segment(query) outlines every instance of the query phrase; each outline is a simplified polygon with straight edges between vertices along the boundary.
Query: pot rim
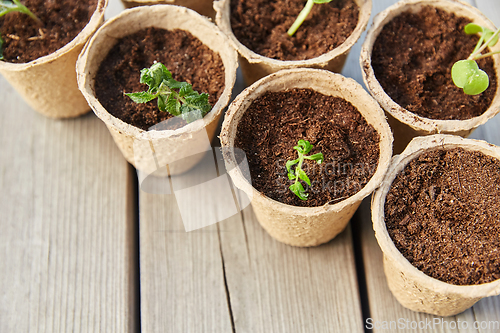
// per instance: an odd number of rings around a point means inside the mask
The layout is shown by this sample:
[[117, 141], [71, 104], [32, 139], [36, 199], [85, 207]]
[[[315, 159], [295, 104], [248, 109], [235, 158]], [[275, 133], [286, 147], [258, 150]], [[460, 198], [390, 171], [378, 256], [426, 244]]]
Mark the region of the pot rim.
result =
[[[250, 64], [259, 63], [266, 63], [279, 68], [296, 68], [303, 67], [320, 66], [324, 67], [331, 60], [339, 56], [347, 53], [358, 40], [368, 24], [370, 18], [372, 6], [372, 0], [355, 0], [359, 7], [359, 15], [357, 25], [349, 37], [340, 45], [334, 49], [317, 57], [305, 60], [279, 60], [263, 56], [251, 50], [240, 42], [233, 33], [230, 22], [230, 0], [215, 0], [213, 5], [216, 12], [216, 22], [219, 27], [228, 37], [231, 43], [241, 56], [243, 56]], [[363, 2], [360, 6], [358, 3]]]
[[[204, 17], [192, 10], [182, 6], [160, 4], [149, 6], [141, 6], [124, 10], [118, 15], [105, 22], [85, 46], [77, 61], [77, 77], [78, 85], [95, 113], [107, 125], [126, 135], [140, 139], [151, 140], [170, 138], [181, 138], [191, 133], [200, 131], [217, 118], [229, 101], [236, 78], [237, 60], [237, 53], [229, 44], [226, 37], [217, 26]], [[214, 52], [220, 55], [224, 65], [225, 83], [224, 90], [210, 112], [206, 114], [204, 118], [195, 121], [175, 130], [152, 130], [146, 131], [125, 122], [109, 113], [101, 104], [96, 97], [94, 91], [95, 74], [91, 75], [90, 70], [93, 63], [94, 54], [99, 52], [93, 46], [106, 40], [116, 40], [124, 36], [118, 32], [119, 37], [113, 37], [112, 32], [119, 29], [123, 20], [130, 21], [139, 18], [141, 23], [134, 25], [134, 32], [153, 26], [159, 26], [149, 19], [153, 15], [164, 15], [174, 12], [178, 17], [182, 17], [184, 21], [173, 29], [181, 29], [191, 33]], [[219, 46], [224, 48], [224, 52], [216, 51], [213, 46], [206, 44], [207, 40], [199, 37], [188, 28], [192, 26], [201, 26], [206, 27], [205, 31], [211, 30], [215, 38], [222, 41]]]
[[[339, 212], [345, 208], [363, 199], [375, 190], [380, 184], [389, 165], [392, 154], [392, 147], [393, 137], [383, 111], [374, 99], [354, 80], [326, 70], [305, 68], [280, 70], [257, 81], [240, 93], [230, 105], [227, 112], [223, 123], [220, 137], [226, 169], [236, 186], [247, 194], [249, 198], [258, 198], [264, 200], [276, 210], [290, 214], [298, 214], [311, 216], [323, 214], [327, 212]], [[236, 161], [233, 148], [235, 137], [236, 129], [242, 115], [256, 98], [269, 91], [280, 91], [300, 87], [301, 78], [314, 75], [320, 77], [323, 84], [329, 84], [334, 96], [342, 97], [352, 103], [369, 123], [376, 129], [380, 137], [379, 146], [379, 156], [377, 169], [367, 184], [356, 193], [348, 198], [333, 204], [327, 203], [321, 206], [311, 207], [300, 207], [282, 203], [268, 197], [254, 188], [244, 177]], [[272, 90], [274, 82], [284, 77], [287, 84]], [[376, 115], [380, 122], [368, 121], [366, 115], [370, 111]], [[315, 90], [320, 88], [320, 82], [315, 87], [307, 86]], [[360, 100], [356, 104], [353, 100]]]
[[497, 54], [492, 57], [494, 62], [497, 76], [497, 90], [494, 98], [489, 108], [481, 115], [469, 119], [461, 120], [439, 120], [423, 117], [409, 111], [393, 101], [391, 97], [386, 94], [376, 77], [373, 69], [371, 65], [371, 60], [373, 45], [385, 25], [395, 17], [407, 10], [413, 10], [415, 11], [423, 6], [428, 5], [452, 12], [460, 16], [465, 16], [469, 18], [474, 22], [491, 29], [496, 30], [494, 24], [475, 7], [469, 4], [454, 0], [402, 0], [393, 5], [376, 15], [363, 43], [361, 48], [360, 63], [363, 80], [367, 88], [372, 95], [390, 115], [399, 121], [409, 126], [415, 130], [429, 134], [440, 133], [452, 133], [471, 130], [481, 125], [494, 116], [500, 111], [500, 54]]
[[0, 61], [0, 70], [17, 71], [23, 71], [31, 67], [38, 66], [48, 63], [50, 63], [68, 53], [73, 49], [81, 45], [84, 45], [97, 29], [101, 23], [108, 4], [108, 0], [98, 0], [96, 8], [89, 21], [81, 31], [68, 43], [54, 52], [26, 63], [13, 63], [5, 61]]
[[401, 155], [396, 155], [393, 157], [389, 168], [380, 187], [376, 190], [372, 198], [371, 206], [373, 227], [377, 241], [385, 257], [400, 269], [405, 275], [411, 279], [417, 280], [420, 284], [438, 293], [451, 293], [460, 295], [471, 298], [494, 296], [500, 294], [500, 279], [487, 283], [476, 285], [457, 285], [448, 283], [429, 276], [424, 273], [411, 264], [396, 247], [387, 231], [384, 212], [385, 202], [386, 195], [389, 191], [393, 181], [399, 172], [412, 160], [427, 151], [442, 148], [448, 149], [458, 147], [473, 151], [480, 151], [488, 155], [500, 160], [500, 147], [491, 144], [481, 140], [467, 139], [452, 135], [438, 134], [422, 137], [417, 137], [413, 139]]

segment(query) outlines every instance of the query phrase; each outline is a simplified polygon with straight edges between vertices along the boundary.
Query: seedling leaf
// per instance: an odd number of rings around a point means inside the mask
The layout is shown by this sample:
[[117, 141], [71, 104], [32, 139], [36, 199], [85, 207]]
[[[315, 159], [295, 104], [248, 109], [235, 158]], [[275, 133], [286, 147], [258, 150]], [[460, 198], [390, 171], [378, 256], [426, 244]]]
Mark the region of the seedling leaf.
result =
[[[308, 195], [305, 191], [302, 184], [301, 184], [300, 180], [304, 181], [307, 185], [311, 186], [311, 182], [309, 178], [305, 172], [302, 168], [303, 163], [305, 159], [317, 161], [320, 164], [323, 160], [323, 153], [319, 153], [309, 156], [304, 155], [312, 150], [313, 146], [309, 141], [303, 140], [299, 140], [296, 146], [293, 147], [297, 152], [299, 156], [298, 159], [292, 160], [286, 162], [286, 167], [288, 174], [289, 180], [295, 180], [294, 184], [292, 184], [289, 188], [292, 192], [298, 196], [302, 200], [307, 200]], [[295, 170], [293, 167], [296, 165]]]
[[157, 102], [159, 110], [168, 112], [175, 116], [181, 116], [187, 123], [200, 119], [208, 113], [212, 108], [208, 99], [209, 95], [205, 93], [200, 94], [192, 89], [192, 85], [186, 82], [180, 82], [173, 79], [170, 71], [161, 63], [155, 63], [149, 68], [141, 69], [141, 75], [140, 82], [148, 85], [148, 91], [137, 93], [124, 93], [128, 96], [135, 102], [140, 103], [149, 102], [155, 98], [159, 98]]
[[132, 99], [135, 103], [146, 103], [156, 98], [157, 96], [156, 94], [152, 94], [146, 91], [144, 92], [130, 93], [126, 93], [126, 95]]
[[454, 83], [457, 87], [462, 88], [466, 85], [469, 80], [469, 77], [479, 70], [479, 68], [476, 62], [472, 60], [460, 60], [454, 64], [451, 71], [452, 79]]
[[311, 182], [306, 173], [301, 168], [298, 173], [298, 177], [302, 180], [306, 182], [310, 187], [311, 183]]
[[483, 27], [473, 23], [468, 23], [464, 28], [465, 33], [471, 35], [473, 35], [484, 31]]
[[488, 88], [489, 84], [489, 78], [487, 74], [487, 73], [480, 69], [479, 70], [469, 77], [469, 79], [465, 86], [463, 88], [464, 93], [468, 95], [475, 95], [479, 94], [483, 92]]
[[310, 156], [306, 156], [304, 157], [305, 159], [317, 161], [318, 164], [321, 164], [323, 162], [324, 158], [322, 153], [318, 153]]
[[302, 200], [307, 200], [308, 195], [305, 191], [302, 184], [299, 182], [293, 183], [295, 184], [290, 185], [289, 189]]

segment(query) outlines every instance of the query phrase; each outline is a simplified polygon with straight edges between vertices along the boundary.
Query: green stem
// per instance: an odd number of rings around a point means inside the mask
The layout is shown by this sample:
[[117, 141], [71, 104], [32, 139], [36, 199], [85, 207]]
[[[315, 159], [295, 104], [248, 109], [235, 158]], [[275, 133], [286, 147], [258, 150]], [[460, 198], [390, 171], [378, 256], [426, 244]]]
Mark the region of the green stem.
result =
[[495, 51], [480, 55], [475, 57], [473, 60], [477, 60], [491, 56], [495, 54], [499, 54], [500, 52], [500, 50], [496, 51]]
[[484, 39], [484, 33], [482, 33], [480, 38], [474, 49], [472, 53], [474, 53], [483, 45]]
[[478, 55], [480, 56], [483, 51], [487, 48], [489, 44], [500, 32], [500, 28], [495, 31], [495, 32], [488, 41], [487, 41], [483, 44], [481, 48], [471, 54], [468, 58], [468, 60], [476, 60]]
[[299, 152], [298, 151], [299, 158], [299, 162], [295, 170], [296, 179], [294, 184], [295, 184], [300, 181], [299, 176], [298, 176], [304, 161], [304, 155]]
[[295, 21], [286, 33], [290, 36], [293, 36], [297, 30], [305, 20], [312, 9], [314, 4], [314, 0], [307, 0], [307, 2], [305, 6], [300, 13]]

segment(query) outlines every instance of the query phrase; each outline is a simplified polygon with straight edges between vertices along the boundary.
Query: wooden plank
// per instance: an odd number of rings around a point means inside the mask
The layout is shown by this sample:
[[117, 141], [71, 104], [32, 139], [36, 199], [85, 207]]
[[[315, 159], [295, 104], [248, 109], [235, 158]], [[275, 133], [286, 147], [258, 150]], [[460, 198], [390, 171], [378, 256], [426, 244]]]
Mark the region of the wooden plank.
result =
[[[459, 315], [445, 318], [414, 312], [402, 307], [392, 295], [388, 288], [382, 265], [382, 254], [376, 240], [371, 226], [370, 207], [369, 200], [365, 200], [355, 216], [355, 221], [353, 225], [353, 230], [360, 234], [360, 241], [365, 273], [369, 309], [369, 313], [365, 314], [371, 318], [373, 323], [377, 322], [381, 325], [392, 321], [398, 323], [399, 319], [416, 323], [436, 320], [440, 320], [441, 326], [433, 326], [433, 332], [492, 332], [497, 330], [474, 329], [474, 321], [500, 321], [500, 297], [493, 297], [481, 300], [472, 308]], [[500, 118], [496, 117], [476, 130], [471, 137], [485, 140], [492, 143], [500, 144], [500, 136], [498, 132]], [[487, 16], [491, 17], [496, 24], [500, 24], [499, 16], [494, 13], [500, 13], [500, 3], [490, 0], [472, 0], [468, 2], [479, 7]], [[358, 82], [362, 81], [359, 66], [356, 62], [359, 55], [360, 46], [356, 45], [349, 56], [344, 73], [355, 78]], [[373, 13], [376, 14], [396, 1], [374, 1]], [[401, 332], [427, 332], [428, 329], [409, 329], [397, 329]], [[380, 328], [373, 331], [378, 332], [396, 331], [397, 330]], [[459, 327], [453, 328], [459, 321], [463, 324]]]
[[256, 219], [251, 207], [247, 207], [242, 214], [220, 223], [222, 248], [227, 282], [236, 332], [363, 332], [360, 300], [359, 299], [350, 226], [330, 243], [314, 248], [297, 248], [282, 244], [271, 238], [262, 228]]
[[0, 77], [0, 99], [2, 103], [0, 117], [0, 185], [2, 189], [0, 197], [0, 332], [133, 332], [136, 327], [135, 287], [134, 272], [136, 262], [134, 258], [132, 171], [116, 147], [104, 124], [91, 114], [74, 120], [59, 120], [47, 119], [29, 108], [4, 79]]
[[[140, 274], [141, 296], [141, 324], [143, 333], [156, 332], [232, 332], [230, 309], [226, 298], [224, 270], [219, 240], [218, 226], [214, 225], [186, 233], [175, 194], [151, 194], [141, 190], [139, 194], [140, 200]], [[213, 171], [203, 167], [206, 163], [201, 163], [185, 177], [184, 187], [200, 184], [216, 177]], [[204, 206], [199, 202], [191, 202], [191, 212], [203, 211], [208, 219], [217, 215], [216, 206]], [[167, 178], [164, 189], [169, 187]], [[213, 158], [212, 154], [207, 154], [206, 158]]]

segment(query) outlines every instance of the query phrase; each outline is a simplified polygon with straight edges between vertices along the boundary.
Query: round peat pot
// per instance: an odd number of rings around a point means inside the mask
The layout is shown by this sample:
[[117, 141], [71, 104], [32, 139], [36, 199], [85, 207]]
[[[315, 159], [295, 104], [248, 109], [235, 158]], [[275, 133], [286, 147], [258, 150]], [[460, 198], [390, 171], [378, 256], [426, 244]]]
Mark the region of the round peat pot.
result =
[[[360, 60], [363, 79], [369, 91], [387, 113], [388, 121], [393, 131], [394, 137], [394, 154], [401, 153], [413, 137], [434, 134], [451, 134], [466, 137], [476, 128], [497, 114], [500, 109], [500, 81], [497, 86], [495, 95], [489, 108], [481, 115], [465, 120], [441, 120], [426, 118], [409, 111], [395, 102], [384, 90], [376, 77], [372, 64], [372, 53], [375, 42], [386, 24], [401, 14], [408, 11], [414, 13], [418, 12], [425, 6], [431, 6], [459, 16], [469, 18], [472, 22], [496, 31], [494, 26], [479, 10], [465, 3], [451, 0], [405, 0], [399, 2], [380, 13], [374, 18], [372, 27], [368, 30], [366, 38], [362, 46]], [[500, 80], [500, 55], [496, 54], [493, 58], [497, 80]]]
[[90, 108], [78, 88], [75, 70], [75, 65], [78, 57], [85, 44], [102, 23], [104, 19], [104, 14], [108, 0], [99, 0], [95, 11], [82, 31], [69, 43], [52, 53], [27, 63], [11, 63], [0, 60], [0, 72], [32, 108], [45, 116], [53, 118], [67, 118], [76, 117], [88, 112]]
[[[358, 83], [353, 80], [325, 70], [311, 69], [291, 69], [280, 71], [263, 78], [244, 90], [231, 104], [225, 117], [220, 137], [224, 153], [225, 165], [236, 187], [245, 192], [252, 201], [252, 206], [258, 220], [264, 229], [273, 237], [279, 241], [294, 246], [315, 246], [330, 241], [345, 228], [354, 213], [363, 199], [371, 193], [381, 182], [389, 164], [392, 153], [392, 135], [382, 110], [376, 102]], [[268, 92], [278, 92], [294, 89], [311, 89], [323, 95], [338, 97], [351, 103], [359, 112], [368, 124], [372, 126], [379, 136], [379, 156], [376, 170], [365, 186], [353, 195], [341, 201], [316, 207], [299, 207], [281, 203], [272, 199], [255, 189], [246, 179], [243, 172], [239, 167], [234, 152], [235, 142], [239, 123], [245, 113], [256, 99]]]
[[[500, 279], [487, 283], [472, 285], [460, 285], [447, 283], [427, 275], [410, 263], [397, 248], [390, 236], [386, 227], [385, 212], [386, 198], [396, 177], [406, 166], [409, 162], [426, 152], [438, 150], [446, 150], [456, 148], [463, 148], [464, 150], [480, 152], [495, 159], [500, 159], [500, 148], [483, 141], [468, 139], [450, 135], [433, 135], [414, 138], [401, 155], [394, 156], [389, 169], [380, 187], [374, 194], [372, 201], [372, 216], [373, 226], [377, 240], [383, 252], [383, 258], [384, 269], [389, 288], [393, 294], [402, 305], [412, 310], [442, 316], [451, 316], [462, 312], [484, 297], [500, 295]], [[462, 179], [462, 185], [467, 188], [468, 184], [464, 184]]]
[[256, 53], [241, 43], [234, 34], [231, 27], [230, 8], [230, 0], [220, 0], [214, 2], [214, 6], [216, 13], [216, 23], [229, 38], [231, 42], [237, 50], [241, 58], [239, 58], [242, 72], [245, 82], [249, 85], [261, 78], [265, 76], [283, 69], [302, 68], [310, 68], [325, 69], [334, 72], [340, 73], [351, 48], [360, 37], [367, 25], [370, 17], [372, 4], [372, 0], [357, 0], [355, 1], [359, 8], [359, 15], [357, 24], [354, 30], [348, 38], [340, 45], [334, 49], [326, 53], [314, 58], [305, 60], [292, 60], [286, 61], [269, 58]]
[[138, 6], [165, 4], [176, 5], [186, 7], [194, 10], [200, 14], [211, 18], [215, 18], [215, 12], [213, 8], [213, 0], [122, 0], [122, 2], [126, 8], [132, 8]]
[[[164, 176], [167, 172], [165, 165], [169, 166], [170, 174], [180, 174], [190, 169], [202, 159], [205, 152], [211, 150], [210, 142], [213, 138], [223, 110], [229, 101], [236, 77], [237, 61], [237, 54], [227, 41], [225, 35], [212, 23], [208, 19], [189, 9], [182, 7], [167, 5], [155, 5], [138, 7], [124, 11], [119, 15], [108, 21], [100, 28], [88, 44], [78, 60], [77, 66], [78, 80], [79, 87], [94, 112], [106, 125], [125, 158], [138, 169], [148, 174], [154, 173], [158, 176]], [[101, 63], [119, 39], [149, 27], [154, 27], [169, 30], [180, 29], [190, 33], [210, 49], [221, 56], [224, 67], [224, 90], [214, 106], [204, 117], [175, 130], [151, 130], [147, 131], [131, 125], [112, 115], [104, 108], [97, 98], [94, 91], [96, 74]], [[157, 171], [164, 169], [164, 173]]]

